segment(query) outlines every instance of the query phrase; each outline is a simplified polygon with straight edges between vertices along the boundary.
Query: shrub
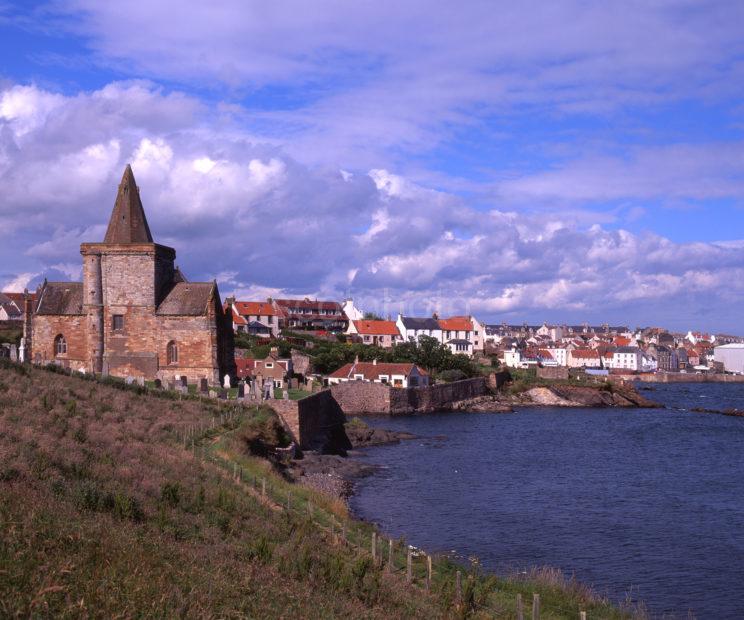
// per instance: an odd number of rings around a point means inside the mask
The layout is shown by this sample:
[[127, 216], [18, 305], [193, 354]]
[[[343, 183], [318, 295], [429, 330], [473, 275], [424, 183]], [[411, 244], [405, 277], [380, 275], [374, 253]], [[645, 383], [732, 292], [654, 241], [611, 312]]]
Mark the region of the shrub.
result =
[[451, 369], [440, 372], [436, 378], [444, 382], [452, 382], [462, 380], [467, 378], [467, 376], [462, 370], [458, 369]]

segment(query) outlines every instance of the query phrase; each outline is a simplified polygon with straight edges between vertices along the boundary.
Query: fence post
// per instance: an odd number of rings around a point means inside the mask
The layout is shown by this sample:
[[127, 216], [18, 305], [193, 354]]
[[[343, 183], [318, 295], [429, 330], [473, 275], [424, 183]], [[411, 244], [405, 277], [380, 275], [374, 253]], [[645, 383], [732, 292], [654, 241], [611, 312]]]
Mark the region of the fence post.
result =
[[412, 553], [410, 545], [407, 550], [407, 582], [410, 583], [412, 582]]
[[427, 582], [426, 587], [428, 593], [431, 589], [432, 579], [432, 560], [431, 556], [427, 554]]
[[387, 570], [388, 574], [393, 572], [393, 539], [391, 538], [388, 542], [388, 553]]
[[537, 593], [533, 593], [532, 620], [540, 620], [540, 595]]
[[587, 620], [587, 612], [585, 611], [580, 611], [579, 618], [580, 616], [580, 620]]
[[516, 596], [516, 620], [524, 620], [523, 609], [522, 596], [519, 592]]
[[456, 605], [459, 607], [462, 603], [462, 580], [461, 571], [458, 570], [456, 574]]
[[373, 566], [376, 566], [377, 562], [377, 537], [376, 532], [373, 531], [371, 537], [371, 547]]

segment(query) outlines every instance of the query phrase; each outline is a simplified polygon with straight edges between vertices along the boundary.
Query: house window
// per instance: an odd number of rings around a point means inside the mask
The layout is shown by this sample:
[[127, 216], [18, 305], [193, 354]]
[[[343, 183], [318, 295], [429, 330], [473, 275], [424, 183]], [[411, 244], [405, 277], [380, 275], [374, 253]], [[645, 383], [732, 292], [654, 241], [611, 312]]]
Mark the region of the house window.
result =
[[124, 326], [124, 319], [123, 315], [112, 315], [112, 327], [114, 331], [122, 330]]
[[66, 341], [63, 335], [60, 334], [55, 337], [54, 346], [55, 356], [63, 355], [67, 353], [67, 346]]
[[170, 341], [167, 346], [167, 364], [169, 365], [178, 363], [178, 349], [177, 345], [175, 341]]
[[268, 361], [265, 365], [266, 369], [273, 368], [273, 363], [269, 362]]

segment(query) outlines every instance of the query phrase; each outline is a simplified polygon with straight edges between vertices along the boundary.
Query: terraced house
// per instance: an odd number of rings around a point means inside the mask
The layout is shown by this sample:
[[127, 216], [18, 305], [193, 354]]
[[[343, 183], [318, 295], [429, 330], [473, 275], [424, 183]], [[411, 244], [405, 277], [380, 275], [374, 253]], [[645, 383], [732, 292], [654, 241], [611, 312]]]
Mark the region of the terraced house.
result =
[[77, 370], [115, 375], [167, 380], [185, 376], [191, 383], [206, 378], [210, 384], [218, 384], [226, 374], [234, 377], [233, 333], [230, 317], [224, 313], [216, 282], [189, 282], [175, 265], [175, 249], [154, 243], [131, 168], [127, 166], [120, 184], [104, 241], [100, 243], [83, 243], [80, 250], [83, 257], [83, 282], [44, 282], [34, 303], [27, 299], [29, 310], [24, 331], [31, 360], [36, 363], [55, 363]]

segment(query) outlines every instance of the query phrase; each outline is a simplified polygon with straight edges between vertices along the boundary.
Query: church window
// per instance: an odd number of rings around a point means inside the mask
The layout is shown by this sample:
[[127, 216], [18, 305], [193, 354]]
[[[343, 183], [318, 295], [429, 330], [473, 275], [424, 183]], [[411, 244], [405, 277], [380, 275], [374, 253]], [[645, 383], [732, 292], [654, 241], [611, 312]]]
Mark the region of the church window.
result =
[[174, 341], [170, 341], [167, 346], [167, 364], [178, 364], [178, 349], [177, 345]]
[[124, 327], [124, 319], [123, 315], [113, 315], [112, 320], [112, 324], [113, 330], [122, 330]]
[[54, 341], [55, 353], [56, 356], [62, 355], [67, 353], [67, 346], [66, 341], [63, 335], [59, 334], [56, 337]]

